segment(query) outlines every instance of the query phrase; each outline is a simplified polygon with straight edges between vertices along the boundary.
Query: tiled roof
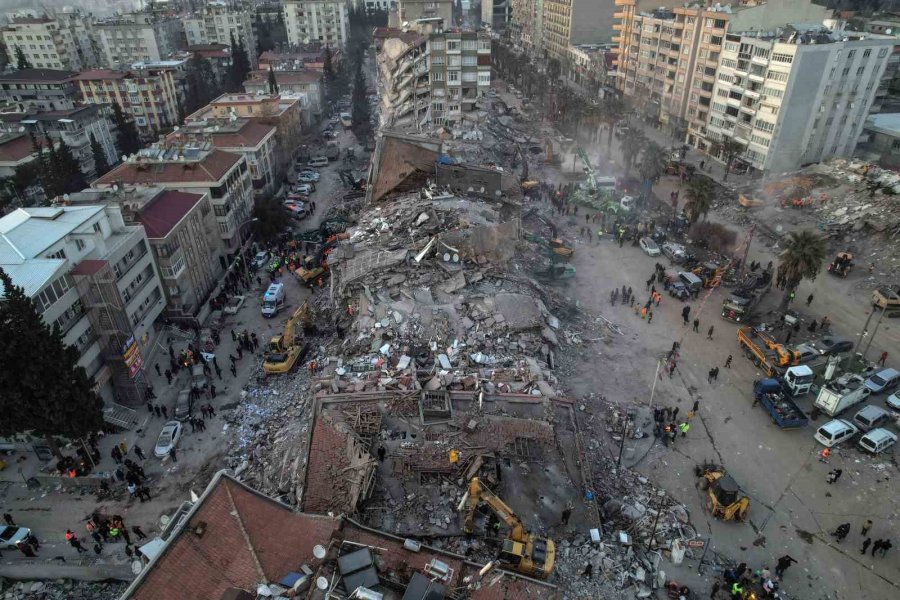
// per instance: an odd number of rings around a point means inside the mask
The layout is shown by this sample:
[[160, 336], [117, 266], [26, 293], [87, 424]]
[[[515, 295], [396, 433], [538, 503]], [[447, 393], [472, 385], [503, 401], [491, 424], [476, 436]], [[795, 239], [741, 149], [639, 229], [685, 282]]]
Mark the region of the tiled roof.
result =
[[203, 195], [174, 191], [165, 191], [143, 208], [137, 220], [143, 224], [148, 238], [157, 239], [166, 237], [177, 224], [202, 200]]
[[33, 153], [33, 143], [30, 137], [23, 134], [5, 141], [0, 140], [0, 162], [16, 163], [32, 155]]
[[187, 162], [129, 162], [121, 164], [94, 182], [93, 186], [111, 185], [120, 182], [126, 184], [168, 184], [218, 182], [243, 158], [239, 155], [213, 148], [202, 160]]
[[[306, 489], [303, 499], [303, 510], [315, 513], [325, 513], [329, 511], [343, 512], [348, 499], [336, 493], [334, 473], [343, 471], [351, 465], [347, 457], [347, 434], [339, 433], [327, 419], [319, 418], [315, 423], [310, 444], [306, 481]], [[348, 507], [352, 513], [354, 507]]]
[[97, 69], [95, 70], [89, 70], [78, 73], [74, 78], [76, 80], [96, 80], [119, 79], [124, 79], [129, 74], [126, 72], [107, 69]]
[[261, 143], [268, 135], [276, 130], [276, 126], [266, 125], [253, 121], [249, 120], [237, 133], [223, 133], [213, 134], [211, 138], [213, 145], [217, 148], [238, 148], [242, 146], [254, 147]]
[[72, 269], [71, 274], [74, 275], [84, 275], [86, 276], [93, 275], [102, 269], [109, 262], [105, 260], [99, 260], [89, 259], [82, 261]]
[[[245, 486], [224, 473], [219, 473], [198, 503], [183, 528], [176, 532], [163, 551], [122, 596], [120, 600], [218, 600], [226, 589], [234, 588], [255, 592], [258, 583], [277, 582], [290, 572], [299, 570], [299, 565], [313, 561], [313, 547], [319, 543], [326, 547], [332, 534], [339, 526], [338, 518], [293, 513], [291, 509]], [[202, 523], [202, 534], [198, 531]]]
[[0, 75], [0, 83], [31, 82], [38, 82], [43, 81], [58, 82], [73, 78], [77, 73], [72, 71], [68, 71], [47, 69], [23, 69]]

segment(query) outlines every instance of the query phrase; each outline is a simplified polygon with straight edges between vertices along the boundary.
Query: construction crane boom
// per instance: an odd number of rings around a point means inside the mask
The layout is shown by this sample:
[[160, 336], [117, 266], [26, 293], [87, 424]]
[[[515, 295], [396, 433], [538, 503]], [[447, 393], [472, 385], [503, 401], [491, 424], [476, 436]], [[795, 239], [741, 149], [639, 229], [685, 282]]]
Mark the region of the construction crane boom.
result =
[[475, 477], [470, 481], [468, 491], [468, 505], [464, 528], [465, 532], [471, 534], [474, 530], [474, 517], [479, 501], [483, 500], [497, 516], [501, 520], [510, 528], [509, 538], [520, 542], [524, 541], [526, 531], [522, 521], [505, 502], [480, 482], [479, 478]]

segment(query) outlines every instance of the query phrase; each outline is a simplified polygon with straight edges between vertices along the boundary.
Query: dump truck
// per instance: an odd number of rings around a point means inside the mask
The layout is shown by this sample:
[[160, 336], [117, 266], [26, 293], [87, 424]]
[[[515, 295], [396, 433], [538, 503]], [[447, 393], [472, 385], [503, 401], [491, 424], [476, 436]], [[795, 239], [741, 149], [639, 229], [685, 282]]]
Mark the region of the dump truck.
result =
[[753, 274], [745, 284], [735, 290], [724, 300], [721, 315], [727, 320], [738, 323], [747, 322], [751, 316], [754, 309], [770, 289], [772, 282], [772, 273], [770, 269], [757, 274]]
[[759, 328], [744, 326], [737, 331], [737, 338], [747, 357], [752, 361], [769, 377], [774, 377], [782, 375], [788, 367], [799, 365], [800, 361], [799, 353], [776, 342], [769, 333]]
[[813, 405], [826, 415], [834, 417], [845, 410], [862, 402], [872, 393], [865, 385], [865, 380], [862, 376], [851, 373], [846, 373], [839, 378], [828, 383], [821, 388]]
[[781, 381], [771, 378], [757, 380], [754, 384], [754, 395], [756, 399], [769, 414], [773, 422], [781, 429], [803, 428], [809, 421], [805, 414], [797, 405], [786, 391]]

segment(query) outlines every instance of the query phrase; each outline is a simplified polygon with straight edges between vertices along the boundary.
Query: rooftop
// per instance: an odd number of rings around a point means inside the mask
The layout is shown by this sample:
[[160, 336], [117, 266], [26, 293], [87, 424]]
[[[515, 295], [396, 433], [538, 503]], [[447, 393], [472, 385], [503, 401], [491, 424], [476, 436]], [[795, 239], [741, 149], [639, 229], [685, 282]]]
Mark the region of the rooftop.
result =
[[213, 183], [220, 181], [237, 163], [243, 160], [241, 156], [213, 148], [195, 160], [182, 160], [168, 159], [132, 158], [116, 167], [102, 177], [93, 182], [92, 186], [106, 186], [116, 184], [148, 184]]
[[136, 220], [144, 226], [148, 238], [153, 239], [165, 238], [172, 230], [203, 198], [204, 194], [195, 194], [176, 191], [165, 191], [142, 208]]
[[[322, 72], [310, 70], [289, 71], [279, 70], [274, 70], [276, 81], [279, 85], [287, 85], [319, 82], [322, 78]], [[250, 73], [244, 84], [248, 84], [255, 85], [268, 83], [268, 70], [257, 70]]]
[[866, 129], [891, 136], [900, 137], [900, 113], [877, 113], [879, 114], [870, 115], [866, 121]]
[[19, 163], [34, 154], [33, 143], [30, 137], [23, 133], [13, 133], [0, 136], [0, 164], [5, 163], [9, 165]]
[[127, 72], [108, 69], [96, 69], [94, 70], [89, 70], [78, 73], [74, 78], [76, 80], [95, 80], [118, 79], [124, 79], [128, 74]]
[[3, 74], [0, 74], [0, 84], [5, 83], [32, 82], [62, 82], [72, 79], [78, 74], [72, 71], [68, 71], [47, 69], [22, 69]]
[[248, 118], [243, 118], [233, 121], [222, 119], [212, 119], [202, 124], [195, 121], [189, 122], [177, 131], [168, 135], [167, 140], [175, 140], [196, 137], [208, 138], [216, 148], [226, 149], [231, 148], [256, 147], [276, 131], [277, 127], [260, 123]]

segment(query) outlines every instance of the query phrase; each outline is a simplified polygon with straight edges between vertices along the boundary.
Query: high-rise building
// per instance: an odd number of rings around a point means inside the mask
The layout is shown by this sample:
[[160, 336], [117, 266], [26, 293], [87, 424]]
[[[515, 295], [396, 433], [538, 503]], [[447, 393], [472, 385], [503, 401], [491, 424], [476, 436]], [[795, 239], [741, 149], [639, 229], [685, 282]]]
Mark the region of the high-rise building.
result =
[[614, 4], [621, 0], [543, 0], [542, 35], [542, 50], [551, 58], [561, 61], [566, 60], [571, 45], [609, 42], [613, 36]]
[[415, 25], [415, 21], [422, 19], [430, 19], [439, 18], [443, 19], [444, 25], [448, 27], [452, 25], [453, 7], [454, 3], [453, 0], [398, 0], [398, 13], [400, 24], [407, 23], [410, 27]]
[[617, 7], [615, 28], [619, 33], [613, 40], [618, 43], [616, 66], [616, 87], [635, 100], [646, 113], [656, 116], [676, 133], [695, 145], [700, 144], [709, 113], [721, 53], [726, 33], [732, 28], [741, 31], [769, 31], [789, 23], [820, 23], [830, 16], [831, 11], [808, 0], [771, 0], [747, 4], [742, 0], [720, 3], [712, 6], [686, 5], [667, 2], [674, 8], [653, 8], [642, 11], [637, 0], [614, 0]]
[[344, 0], [284, 0], [284, 10], [287, 36], [289, 44], [298, 46], [318, 42], [330, 46], [341, 47], [346, 43], [348, 35], [348, 3]]
[[26, 69], [0, 74], [0, 100], [15, 105], [16, 112], [26, 112], [30, 110], [43, 111], [68, 110], [74, 108], [77, 100], [77, 87], [74, 80], [76, 72], [45, 69]]
[[225, 44], [230, 46], [232, 38], [242, 44], [248, 57], [252, 68], [256, 68], [258, 59], [256, 34], [253, 26], [254, 14], [249, 5], [245, 6], [230, 4], [220, 0], [213, 0], [204, 5], [199, 12], [183, 20], [185, 35], [188, 46], [215, 44]]
[[527, 50], [533, 53], [539, 53], [542, 47], [543, 33], [543, 8], [544, 0], [510, 0], [512, 7], [510, 30], [515, 40]]
[[512, 18], [512, 0], [482, 0], [481, 5], [481, 21], [497, 31], [505, 30]]
[[778, 172], [794, 170], [807, 163], [819, 162], [833, 156], [851, 156], [862, 133], [880, 81], [896, 41], [887, 36], [853, 37], [846, 33], [823, 32], [820, 27], [804, 32], [793, 28], [771, 33], [750, 32], [726, 34], [714, 87], [707, 126], [693, 132], [697, 144], [719, 159], [728, 159], [722, 152], [722, 142], [733, 139], [741, 149], [735, 160], [754, 169]]
[[38, 69], [80, 70], [84, 67], [78, 46], [69, 29], [61, 25], [56, 19], [45, 16], [39, 17], [15, 17], [0, 31], [12, 65], [17, 67], [17, 55], [20, 50], [30, 67]]
[[145, 13], [130, 13], [106, 20], [95, 22], [94, 27], [103, 55], [104, 66], [111, 69], [127, 68], [134, 63], [144, 61], [158, 61], [167, 58], [180, 48], [185, 26], [180, 19], [168, 16], [157, 16]]

